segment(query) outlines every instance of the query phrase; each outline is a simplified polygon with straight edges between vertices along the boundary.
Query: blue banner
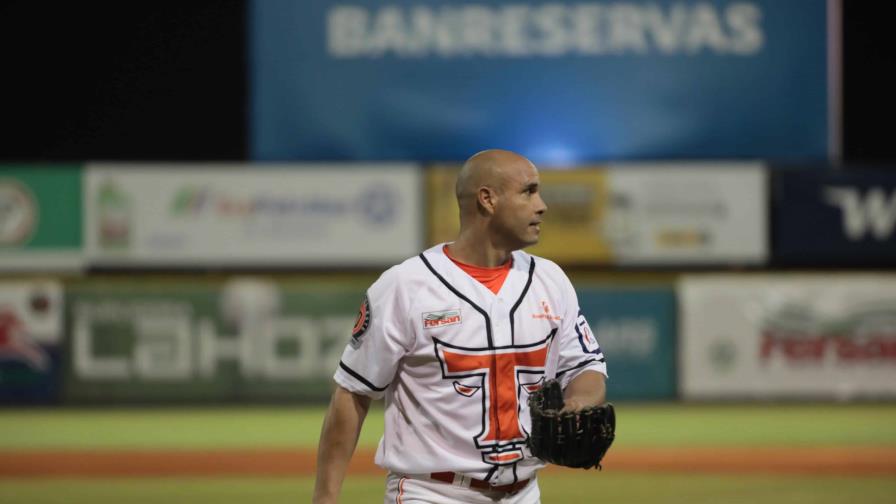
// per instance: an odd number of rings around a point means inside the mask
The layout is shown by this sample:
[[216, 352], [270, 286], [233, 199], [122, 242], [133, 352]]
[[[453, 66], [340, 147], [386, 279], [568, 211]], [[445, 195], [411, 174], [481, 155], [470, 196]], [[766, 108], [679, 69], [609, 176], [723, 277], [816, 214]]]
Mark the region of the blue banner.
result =
[[[45, 367], [38, 368], [34, 362], [23, 355], [10, 356], [7, 348], [0, 349], [0, 405], [15, 404], [45, 404], [59, 402], [62, 362], [61, 354], [58, 347], [35, 345], [33, 349], [36, 355], [41, 355], [45, 360]], [[6, 344], [0, 343], [4, 348]], [[0, 328], [0, 333], [5, 329]]]
[[776, 264], [818, 266], [868, 266], [896, 264], [896, 171], [846, 170], [805, 170], [778, 170], [773, 175], [773, 257]]
[[519, 151], [540, 163], [562, 163], [612, 159], [719, 158], [825, 159], [828, 151], [826, 0], [679, 1], [572, 1], [494, 0], [487, 2], [452, 0], [255, 0], [250, 2], [250, 156], [257, 160], [461, 160], [486, 147], [500, 147]]
[[579, 288], [578, 292], [580, 307], [597, 337], [607, 360], [609, 379], [607, 386], [609, 400], [633, 399], [637, 400], [674, 399], [677, 391], [676, 370], [676, 308], [674, 292], [671, 288]]

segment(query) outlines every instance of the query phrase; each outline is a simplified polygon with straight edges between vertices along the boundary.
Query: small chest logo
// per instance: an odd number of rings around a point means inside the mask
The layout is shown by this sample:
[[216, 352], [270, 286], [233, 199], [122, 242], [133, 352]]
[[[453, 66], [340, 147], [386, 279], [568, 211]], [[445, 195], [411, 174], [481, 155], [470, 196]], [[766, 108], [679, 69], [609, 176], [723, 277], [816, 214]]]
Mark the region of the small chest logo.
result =
[[552, 314], [550, 306], [546, 301], [542, 300], [540, 304], [543, 313], [538, 313], [532, 314], [532, 318], [535, 319], [553, 320], [556, 321], [562, 320], [563, 317], [558, 315]]
[[460, 310], [443, 310], [441, 311], [429, 312], [423, 313], [423, 329], [429, 329], [449, 325], [461, 323], [461, 317]]

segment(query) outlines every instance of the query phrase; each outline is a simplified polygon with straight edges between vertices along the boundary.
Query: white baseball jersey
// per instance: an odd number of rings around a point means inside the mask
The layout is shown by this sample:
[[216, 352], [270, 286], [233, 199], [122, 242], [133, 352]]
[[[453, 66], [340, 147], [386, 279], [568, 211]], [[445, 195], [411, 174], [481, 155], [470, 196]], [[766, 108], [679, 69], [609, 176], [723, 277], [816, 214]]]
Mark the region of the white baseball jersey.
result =
[[605, 361], [596, 339], [580, 311], [575, 290], [563, 271], [553, 262], [516, 250], [511, 268], [497, 295], [458, 267], [444, 252], [442, 243], [386, 271], [368, 290], [351, 339], [341, 358], [334, 381], [351, 392], [378, 398], [385, 396], [385, 431], [377, 450], [376, 463], [392, 472], [411, 475], [450, 471], [502, 485], [533, 477], [536, 470], [545, 465], [525, 448], [530, 423], [527, 397], [541, 386], [546, 374], [558, 377], [564, 387], [581, 371], [592, 370], [606, 374]]

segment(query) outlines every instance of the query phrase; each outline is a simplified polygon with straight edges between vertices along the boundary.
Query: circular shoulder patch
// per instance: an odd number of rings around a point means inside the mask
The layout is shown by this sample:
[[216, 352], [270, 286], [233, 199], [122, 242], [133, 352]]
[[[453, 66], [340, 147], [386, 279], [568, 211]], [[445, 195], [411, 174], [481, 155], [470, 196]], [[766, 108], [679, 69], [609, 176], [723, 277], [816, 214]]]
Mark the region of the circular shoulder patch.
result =
[[358, 340], [365, 332], [368, 328], [370, 323], [371, 313], [368, 296], [365, 296], [359, 309], [359, 312], [352, 330], [352, 339]]

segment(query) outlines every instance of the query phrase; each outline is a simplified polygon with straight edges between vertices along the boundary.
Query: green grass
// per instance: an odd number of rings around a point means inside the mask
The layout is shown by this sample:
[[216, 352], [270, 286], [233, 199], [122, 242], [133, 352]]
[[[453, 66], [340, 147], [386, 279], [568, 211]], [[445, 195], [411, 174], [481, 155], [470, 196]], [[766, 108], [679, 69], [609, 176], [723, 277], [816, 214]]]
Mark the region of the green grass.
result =
[[[283, 448], [315, 448], [323, 415], [323, 408], [273, 407], [240, 408], [128, 409], [0, 409], [0, 457], [4, 450], [59, 450]], [[618, 446], [701, 446], [896, 445], [896, 404], [708, 405], [637, 404], [618, 403]], [[827, 504], [887, 503], [895, 501], [896, 479], [891, 476], [834, 477], [829, 475], [742, 475], [614, 473], [611, 467], [602, 472], [545, 472], [539, 477], [545, 504], [588, 502], [666, 504], [764, 503]], [[181, 504], [203, 502], [225, 504], [309, 502], [313, 484], [312, 477], [280, 478], [173, 478], [0, 479], [0, 501], [4, 504], [86, 503], [90, 504], [147, 503]], [[384, 476], [348, 475], [342, 503], [383, 502]], [[374, 408], [362, 433], [361, 446], [374, 447], [382, 431], [382, 410]]]
[[[893, 502], [893, 496], [896, 492], [896, 479], [884, 477], [865, 477], [861, 478], [785, 476], [739, 476], [620, 474], [605, 471], [601, 473], [585, 472], [580, 475], [554, 474], [541, 476], [542, 501], [548, 504], [561, 504], [595, 502], [618, 504], [717, 504], [787, 503], [792, 504], [880, 504]], [[24, 480], [0, 480], [0, 502], [7, 504], [57, 504], [79, 502], [94, 504], [128, 503], [133, 504], [151, 503], [180, 504], [210, 502], [217, 504], [242, 504], [254, 502], [269, 504], [309, 502], [313, 484], [312, 478], [230, 478], [226, 479], [172, 478], [162, 479], [73, 480], [59, 479]], [[384, 476], [350, 476], [345, 484], [342, 503], [383, 502]]]
[[208, 449], [316, 446], [324, 411], [320, 408], [306, 409], [295, 408], [141, 409], [100, 409], [10, 410], [0, 411], [0, 431], [5, 432], [2, 448], [26, 450], [57, 449], [88, 449], [101, 450], [126, 448], [145, 449]]
[[[4, 432], [1, 450], [89, 449], [94, 450], [137, 449], [316, 448], [324, 412], [323, 408], [267, 407], [207, 409], [90, 409], [0, 410], [0, 432]], [[896, 404], [716, 405], [648, 405], [622, 403], [617, 407], [618, 423], [617, 446], [715, 446], [896, 445]], [[375, 408], [370, 411], [359, 445], [370, 448], [375, 446], [383, 430], [382, 409]]]
[[617, 441], [619, 446], [762, 446], [896, 445], [896, 404], [811, 404], [701, 405], [622, 405], [617, 410]]

